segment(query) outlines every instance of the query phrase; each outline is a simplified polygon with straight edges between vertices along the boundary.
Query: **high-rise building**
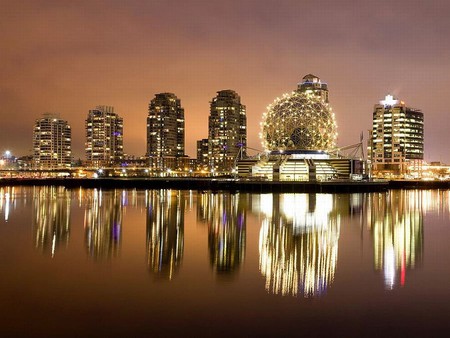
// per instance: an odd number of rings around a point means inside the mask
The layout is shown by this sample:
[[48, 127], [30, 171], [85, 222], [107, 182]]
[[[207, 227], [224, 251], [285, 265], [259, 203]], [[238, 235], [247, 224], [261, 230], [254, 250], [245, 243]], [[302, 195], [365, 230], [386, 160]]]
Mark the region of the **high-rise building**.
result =
[[163, 171], [169, 169], [175, 169], [183, 167], [183, 159], [185, 159], [185, 129], [184, 108], [181, 107], [181, 102], [174, 93], [159, 93], [150, 101], [147, 120], [147, 153], [152, 169]]
[[208, 167], [209, 161], [208, 148], [209, 140], [207, 139], [202, 139], [197, 141], [197, 167], [200, 168], [204, 168]]
[[71, 127], [69, 126], [67, 121], [61, 119], [56, 115], [47, 113], [41, 118], [36, 120], [34, 128], [33, 139], [33, 166], [37, 169], [48, 169], [69, 168], [71, 165]]
[[213, 98], [210, 104], [209, 129], [209, 146], [208, 150], [210, 167], [217, 172], [230, 173], [238, 156], [241, 148], [244, 156], [247, 142], [246, 115], [246, 106], [241, 104], [240, 96], [234, 90], [223, 90], [217, 92], [217, 96]]
[[87, 165], [93, 167], [110, 166], [119, 163], [123, 158], [123, 119], [119, 115], [114, 112], [114, 107], [110, 106], [98, 106], [94, 109], [89, 111], [85, 124], [86, 128], [86, 153]]
[[322, 83], [319, 77], [316, 76], [312, 74], [307, 74], [309, 75], [304, 76], [301, 83], [298, 84], [297, 92], [313, 93], [318, 97], [322, 98], [323, 101], [327, 103], [329, 102], [328, 95], [328, 87], [326, 83]]
[[372, 168], [373, 175], [402, 175], [407, 174], [409, 166], [420, 168], [424, 157], [424, 117], [421, 110], [410, 108], [402, 101], [395, 99], [391, 95], [387, 95], [384, 100], [374, 106], [373, 119], [373, 127], [369, 132], [368, 151], [368, 155]]

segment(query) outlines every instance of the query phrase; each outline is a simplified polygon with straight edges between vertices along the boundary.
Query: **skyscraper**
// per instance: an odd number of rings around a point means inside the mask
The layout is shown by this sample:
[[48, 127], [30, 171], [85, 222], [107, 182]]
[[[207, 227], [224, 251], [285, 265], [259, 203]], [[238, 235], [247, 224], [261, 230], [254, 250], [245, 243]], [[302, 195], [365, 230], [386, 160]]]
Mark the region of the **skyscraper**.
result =
[[374, 106], [372, 130], [369, 131], [368, 154], [372, 167], [372, 171], [374, 175], [403, 175], [407, 173], [408, 166], [420, 166], [423, 160], [424, 152], [424, 117], [421, 110], [410, 108], [402, 101], [395, 99], [391, 95], [387, 95], [384, 100]]
[[209, 146], [208, 151], [209, 155], [210, 167], [218, 172], [230, 173], [233, 168], [235, 160], [239, 154], [240, 148], [245, 152], [247, 141], [246, 116], [246, 107], [241, 104], [240, 96], [234, 90], [223, 90], [217, 92], [217, 96], [213, 98], [210, 104], [209, 129]]
[[109, 166], [119, 163], [123, 158], [123, 119], [119, 115], [114, 112], [114, 107], [110, 106], [98, 106], [94, 109], [89, 111], [85, 126], [86, 126], [86, 153], [87, 165], [92, 167]]
[[71, 129], [67, 122], [67, 121], [60, 119], [57, 115], [45, 113], [41, 119], [37, 119], [35, 123], [33, 137], [33, 164], [36, 169], [48, 169], [69, 168], [71, 165]]
[[181, 107], [181, 102], [174, 93], [161, 93], [157, 95], [150, 101], [147, 120], [147, 153], [152, 169], [159, 170], [175, 169], [182, 166], [180, 160], [185, 158], [185, 129], [184, 108]]

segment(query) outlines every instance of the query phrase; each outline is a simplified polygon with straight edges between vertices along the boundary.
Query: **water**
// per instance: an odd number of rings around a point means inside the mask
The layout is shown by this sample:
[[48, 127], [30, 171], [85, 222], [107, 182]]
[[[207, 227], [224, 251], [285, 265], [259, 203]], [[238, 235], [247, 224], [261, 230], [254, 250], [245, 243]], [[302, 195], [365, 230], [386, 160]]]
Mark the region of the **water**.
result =
[[121, 190], [107, 191], [83, 189], [69, 190], [59, 187], [2, 187], [0, 191], [0, 336], [74, 336], [78, 337], [199, 336], [355, 336], [405, 336], [442, 335], [450, 326], [450, 228], [449, 223], [450, 191], [395, 191], [367, 194], [238, 194], [167, 190], [151, 191]]

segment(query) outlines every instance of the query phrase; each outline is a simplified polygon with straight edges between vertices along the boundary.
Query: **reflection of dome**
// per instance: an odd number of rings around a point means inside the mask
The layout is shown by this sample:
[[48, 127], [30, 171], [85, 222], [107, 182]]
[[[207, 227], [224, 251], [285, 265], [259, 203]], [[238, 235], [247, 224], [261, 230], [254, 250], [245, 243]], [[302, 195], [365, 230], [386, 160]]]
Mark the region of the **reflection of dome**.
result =
[[263, 145], [266, 150], [329, 150], [335, 147], [336, 139], [337, 135], [335, 118], [330, 106], [327, 102], [313, 92], [307, 90], [303, 92], [294, 92], [290, 94], [286, 94], [281, 98], [277, 98], [272, 104], [268, 106], [268, 111], [263, 115], [262, 132]]
[[263, 208], [270, 212], [263, 211], [266, 217], [262, 223], [259, 240], [260, 264], [260, 271], [266, 279], [266, 291], [276, 294], [310, 297], [320, 296], [325, 293], [327, 289], [332, 283], [334, 279], [338, 255], [338, 246], [340, 230], [340, 218], [333, 213], [333, 199], [331, 195], [321, 194], [314, 195], [298, 194], [282, 194], [276, 197], [272, 196], [272, 200], [261, 200]]

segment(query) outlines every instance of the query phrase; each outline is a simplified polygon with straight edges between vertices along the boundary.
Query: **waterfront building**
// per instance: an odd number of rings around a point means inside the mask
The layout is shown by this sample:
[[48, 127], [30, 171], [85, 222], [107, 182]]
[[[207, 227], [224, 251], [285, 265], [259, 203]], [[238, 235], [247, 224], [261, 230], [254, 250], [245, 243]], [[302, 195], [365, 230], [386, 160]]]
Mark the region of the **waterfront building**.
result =
[[197, 162], [196, 164], [198, 169], [205, 169], [208, 167], [209, 161], [208, 149], [209, 145], [209, 140], [207, 139], [202, 139], [197, 141]]
[[[328, 94], [328, 86], [315, 75], [309, 74], [303, 77], [302, 81], [294, 91], [283, 95], [268, 106], [261, 123], [261, 131], [260, 135], [265, 152], [252, 158], [246, 158], [238, 161], [238, 176], [243, 177], [251, 177], [279, 181], [308, 181], [342, 179], [348, 179], [355, 176], [362, 177], [361, 159], [354, 155], [346, 155], [336, 146], [337, 130], [335, 116], [329, 103]], [[343, 148], [348, 149], [362, 149], [360, 144]]]
[[60, 119], [56, 114], [45, 113], [42, 118], [36, 120], [34, 127], [33, 138], [33, 166], [37, 169], [53, 169], [70, 168], [71, 166], [72, 155], [71, 150], [71, 128], [67, 121]]
[[113, 166], [120, 163], [123, 158], [123, 120], [118, 114], [114, 112], [114, 107], [110, 106], [98, 106], [94, 109], [89, 111], [85, 124], [86, 128], [86, 153], [87, 165], [91, 167]]
[[403, 176], [407, 174], [414, 174], [420, 170], [424, 156], [424, 117], [421, 110], [407, 107], [404, 101], [396, 99], [392, 95], [387, 95], [384, 100], [374, 106], [372, 130], [369, 131], [368, 150], [368, 157], [371, 163], [372, 173], [375, 176]]
[[149, 164], [152, 170], [163, 171], [185, 168], [187, 158], [185, 154], [185, 129], [184, 108], [181, 107], [181, 102], [174, 93], [161, 93], [156, 95], [149, 103], [147, 122], [147, 155], [149, 159]]
[[217, 92], [217, 96], [212, 99], [210, 106], [208, 145], [208, 153], [210, 169], [216, 172], [230, 173], [234, 167], [236, 161], [243, 151], [244, 156], [247, 142], [246, 115], [246, 107], [241, 102], [240, 96], [234, 90], [222, 90]]

